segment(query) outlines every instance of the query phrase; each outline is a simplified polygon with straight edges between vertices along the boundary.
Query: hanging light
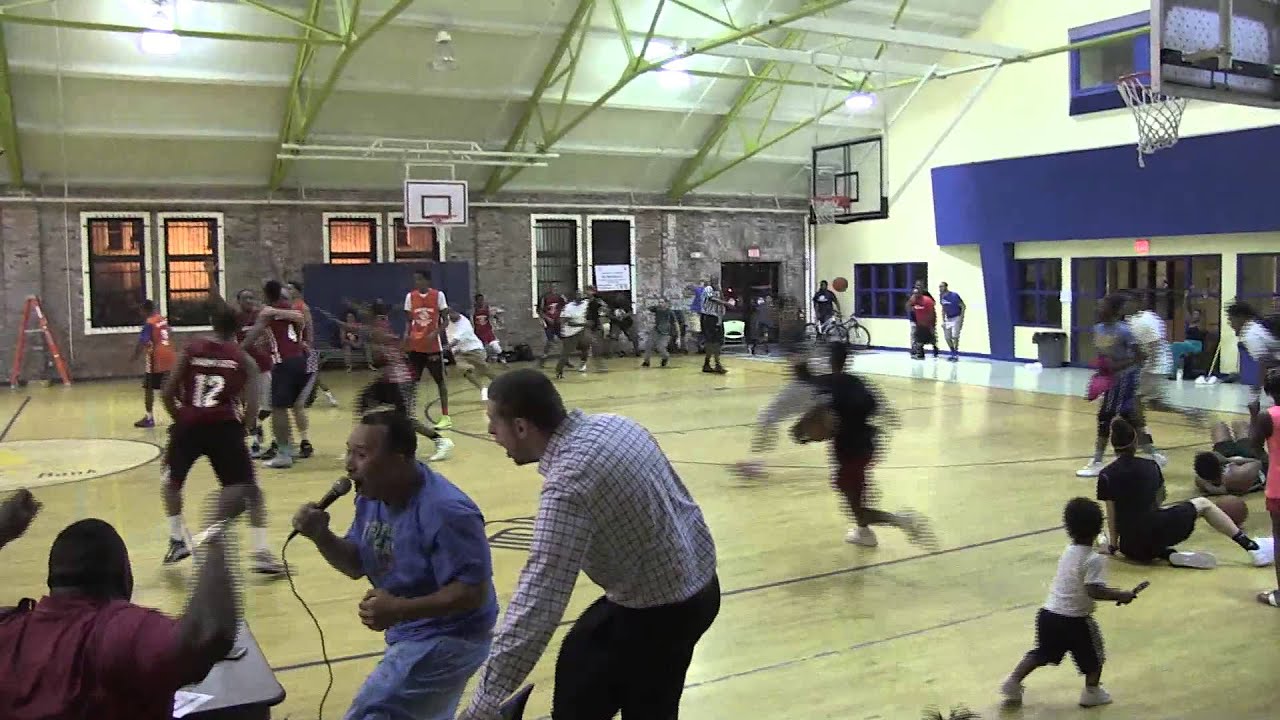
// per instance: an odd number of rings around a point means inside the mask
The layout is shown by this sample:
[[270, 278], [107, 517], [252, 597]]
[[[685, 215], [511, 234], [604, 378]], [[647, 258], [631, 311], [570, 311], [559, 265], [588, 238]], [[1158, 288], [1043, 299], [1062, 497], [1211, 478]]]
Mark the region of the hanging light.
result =
[[875, 107], [876, 103], [876, 96], [872, 93], [856, 92], [849, 95], [844, 102], [845, 107], [848, 111], [857, 113], [869, 111]]
[[[675, 90], [686, 88], [692, 84], [692, 78], [687, 71], [688, 65], [688, 58], [679, 57], [670, 60], [662, 64], [661, 69], [654, 71], [660, 86], [666, 89]], [[652, 62], [661, 62], [678, 54], [670, 45], [660, 41], [651, 41], [645, 53], [645, 60]]]
[[176, 54], [180, 49], [181, 39], [172, 32], [175, 27], [173, 0], [154, 0], [154, 10], [146, 22], [147, 31], [142, 32], [138, 39], [139, 50], [145, 54], [161, 56], [168, 56]]

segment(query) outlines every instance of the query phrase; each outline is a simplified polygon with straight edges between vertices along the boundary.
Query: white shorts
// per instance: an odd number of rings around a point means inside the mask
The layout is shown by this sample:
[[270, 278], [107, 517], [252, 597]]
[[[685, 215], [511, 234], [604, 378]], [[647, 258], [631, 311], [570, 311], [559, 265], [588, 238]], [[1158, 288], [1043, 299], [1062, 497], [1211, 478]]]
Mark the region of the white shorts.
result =
[[260, 371], [259, 380], [259, 410], [271, 410], [271, 398], [272, 374], [271, 370]]
[[963, 319], [960, 315], [953, 318], [943, 318], [943, 326], [944, 332], [950, 335], [958, 336], [962, 330]]
[[490, 354], [496, 355], [500, 355], [502, 353], [502, 349], [501, 345], [499, 341], [495, 339], [487, 344], [487, 348]]

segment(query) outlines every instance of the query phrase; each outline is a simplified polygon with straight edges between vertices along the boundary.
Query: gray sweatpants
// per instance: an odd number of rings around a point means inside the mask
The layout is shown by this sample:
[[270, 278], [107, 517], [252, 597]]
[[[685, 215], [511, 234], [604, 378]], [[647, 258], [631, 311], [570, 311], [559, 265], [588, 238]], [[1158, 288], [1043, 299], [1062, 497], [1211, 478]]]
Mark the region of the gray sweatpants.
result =
[[651, 357], [656, 347], [663, 361], [668, 361], [670, 356], [668, 346], [671, 339], [671, 335], [657, 332], [653, 332], [649, 334], [643, 359], [644, 364], [650, 362]]
[[776, 443], [777, 425], [787, 418], [803, 414], [819, 400], [817, 394], [811, 386], [794, 378], [778, 392], [774, 397], [759, 413], [757, 430], [752, 445], [753, 452], [765, 452]]

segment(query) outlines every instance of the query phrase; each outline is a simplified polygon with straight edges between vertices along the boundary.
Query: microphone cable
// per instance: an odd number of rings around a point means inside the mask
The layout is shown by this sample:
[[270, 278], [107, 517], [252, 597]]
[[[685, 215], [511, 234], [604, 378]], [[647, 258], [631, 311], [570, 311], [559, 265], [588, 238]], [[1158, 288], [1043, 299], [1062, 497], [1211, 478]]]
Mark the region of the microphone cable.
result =
[[290, 536], [285, 542], [281, 550], [281, 558], [285, 571], [286, 577], [292, 593], [302, 606], [312, 621], [319, 635], [321, 652], [328, 676], [327, 685], [320, 701], [318, 712], [318, 720], [323, 720], [323, 713], [325, 704], [334, 684], [334, 674], [331, 660], [328, 654], [325, 637], [322, 627], [314, 613], [299, 593], [296, 587], [287, 557], [287, 549], [294, 536]]

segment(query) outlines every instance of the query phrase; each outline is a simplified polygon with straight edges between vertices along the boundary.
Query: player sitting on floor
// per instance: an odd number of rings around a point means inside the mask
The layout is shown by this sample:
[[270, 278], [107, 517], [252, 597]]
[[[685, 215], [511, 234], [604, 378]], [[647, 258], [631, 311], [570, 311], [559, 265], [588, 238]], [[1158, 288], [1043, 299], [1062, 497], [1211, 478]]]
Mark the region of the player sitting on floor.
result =
[[1097, 498], [1106, 503], [1109, 541], [1103, 543], [1105, 552], [1112, 554], [1118, 551], [1131, 560], [1143, 563], [1165, 558], [1173, 567], [1208, 569], [1217, 566], [1216, 558], [1210, 553], [1177, 551], [1174, 546], [1187, 540], [1194, 531], [1197, 519], [1202, 518], [1217, 531], [1235, 542], [1250, 555], [1251, 564], [1259, 568], [1273, 561], [1271, 539], [1253, 540], [1241, 530], [1222, 509], [1202, 496], [1161, 508], [1165, 495], [1164, 479], [1157, 462], [1135, 456], [1136, 430], [1123, 418], [1112, 419], [1110, 437], [1117, 459], [1102, 470], [1097, 481]]
[[891, 525], [904, 531], [912, 543], [930, 549], [935, 549], [936, 543], [925, 517], [911, 510], [894, 513], [872, 508], [875, 496], [869, 472], [876, 459], [879, 428], [872, 422], [885, 408], [874, 389], [859, 377], [845, 372], [849, 348], [848, 344], [836, 342], [830, 345], [831, 373], [815, 376], [804, 362], [795, 366], [797, 378], [818, 393], [819, 401], [793, 428], [792, 433], [797, 442], [832, 440], [834, 465], [833, 484], [846, 501], [856, 526], [846, 534], [846, 542], [872, 548], [879, 544], [871, 525]]
[[1212, 451], [1197, 453], [1193, 463], [1196, 487], [1205, 494], [1213, 496], [1230, 494], [1243, 495], [1260, 490], [1264, 487], [1268, 468], [1268, 456], [1263, 448], [1255, 445], [1249, 437], [1249, 427], [1247, 422], [1241, 421], [1230, 427], [1224, 423], [1218, 423], [1211, 429]]

